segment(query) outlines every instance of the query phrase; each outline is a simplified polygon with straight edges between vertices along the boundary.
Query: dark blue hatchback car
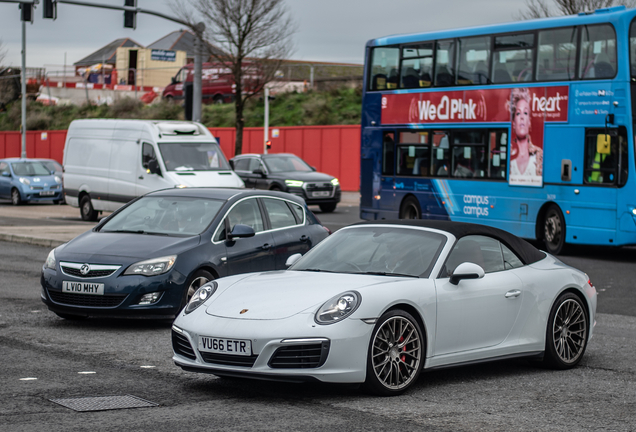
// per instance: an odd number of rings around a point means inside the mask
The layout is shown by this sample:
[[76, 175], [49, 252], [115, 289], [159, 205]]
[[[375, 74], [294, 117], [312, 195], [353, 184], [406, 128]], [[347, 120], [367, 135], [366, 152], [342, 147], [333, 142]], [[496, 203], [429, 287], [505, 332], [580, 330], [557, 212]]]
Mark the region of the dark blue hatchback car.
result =
[[286, 268], [286, 261], [292, 255], [305, 252], [329, 235], [329, 230], [321, 225], [302, 199], [286, 193], [237, 189], [195, 188], [174, 189], [153, 192], [138, 198], [103, 220], [92, 230], [51, 251], [42, 269], [42, 301], [57, 315], [69, 319], [93, 316], [137, 316], [174, 317], [199, 287], [210, 280], [229, 275]]

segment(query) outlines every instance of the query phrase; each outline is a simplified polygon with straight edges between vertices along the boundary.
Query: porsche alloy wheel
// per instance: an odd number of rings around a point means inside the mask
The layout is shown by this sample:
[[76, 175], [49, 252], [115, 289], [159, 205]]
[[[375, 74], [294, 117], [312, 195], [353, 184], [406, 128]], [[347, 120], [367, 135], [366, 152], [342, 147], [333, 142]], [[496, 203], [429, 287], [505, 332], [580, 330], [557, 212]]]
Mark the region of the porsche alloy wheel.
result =
[[424, 344], [421, 331], [418, 323], [408, 312], [398, 310], [388, 312], [380, 318], [374, 330], [368, 355], [366, 387], [373, 393], [387, 396], [402, 394], [417, 378], [421, 370]]
[[566, 369], [575, 366], [582, 358], [587, 345], [588, 333], [588, 317], [585, 309], [580, 299], [575, 295], [571, 293], [566, 293], [559, 298], [553, 307], [550, 316], [547, 333], [545, 357], [545, 361], [548, 365], [558, 369]]

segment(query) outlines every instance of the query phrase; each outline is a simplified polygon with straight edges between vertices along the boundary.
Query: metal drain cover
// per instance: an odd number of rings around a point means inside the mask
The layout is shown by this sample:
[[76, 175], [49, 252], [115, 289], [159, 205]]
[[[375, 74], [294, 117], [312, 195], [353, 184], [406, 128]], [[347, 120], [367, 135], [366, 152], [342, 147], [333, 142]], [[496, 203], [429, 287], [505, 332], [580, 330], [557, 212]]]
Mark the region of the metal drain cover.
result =
[[137, 408], [158, 406], [157, 403], [151, 402], [132, 395], [127, 395], [123, 396], [88, 397], [58, 399], [49, 399], [50, 401], [70, 409], [81, 412]]

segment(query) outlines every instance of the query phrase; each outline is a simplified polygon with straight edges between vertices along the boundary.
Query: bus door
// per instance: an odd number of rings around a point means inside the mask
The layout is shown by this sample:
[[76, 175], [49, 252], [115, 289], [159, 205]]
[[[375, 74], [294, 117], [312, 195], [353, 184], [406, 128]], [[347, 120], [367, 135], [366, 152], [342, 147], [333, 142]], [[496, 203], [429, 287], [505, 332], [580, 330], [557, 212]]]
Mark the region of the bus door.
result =
[[628, 166], [628, 144], [626, 127], [606, 129], [602, 128], [590, 128], [586, 129], [585, 137], [583, 187], [574, 189], [571, 201], [572, 210], [570, 214], [567, 235], [567, 241], [573, 241], [579, 243], [610, 244], [614, 242], [618, 216], [617, 211], [619, 188], [625, 186], [627, 180]]

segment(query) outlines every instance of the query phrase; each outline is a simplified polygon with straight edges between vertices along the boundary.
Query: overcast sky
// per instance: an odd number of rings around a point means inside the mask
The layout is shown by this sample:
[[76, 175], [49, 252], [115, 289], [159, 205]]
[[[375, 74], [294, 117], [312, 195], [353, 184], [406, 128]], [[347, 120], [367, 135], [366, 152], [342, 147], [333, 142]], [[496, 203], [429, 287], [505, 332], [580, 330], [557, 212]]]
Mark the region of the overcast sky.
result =
[[[513, 21], [518, 13], [525, 8], [525, 0], [286, 0], [290, 11], [298, 26], [298, 32], [294, 35], [295, 50], [294, 59], [316, 61], [362, 63], [366, 40], [388, 35], [474, 26]], [[66, 56], [66, 63], [70, 65], [118, 38], [128, 37], [145, 47], [174, 30], [180, 29], [181, 25], [149, 15], [138, 15], [136, 30], [123, 28], [123, 12], [64, 4], [58, 4], [58, 17], [56, 21], [42, 19], [42, 5], [36, 9], [34, 24], [27, 24], [27, 67], [46, 67], [48, 71], [61, 70]], [[6, 55], [3, 64], [17, 66], [21, 65], [21, 22], [17, 3], [0, 3], [0, 38]], [[138, 0], [139, 7], [172, 15], [168, 0]], [[123, 5], [124, 0], [98, 0], [93, 3]]]

